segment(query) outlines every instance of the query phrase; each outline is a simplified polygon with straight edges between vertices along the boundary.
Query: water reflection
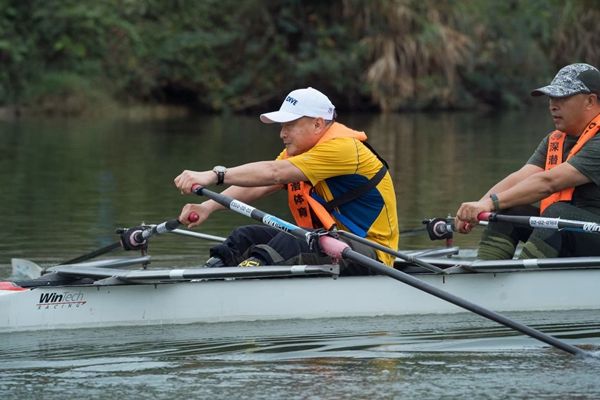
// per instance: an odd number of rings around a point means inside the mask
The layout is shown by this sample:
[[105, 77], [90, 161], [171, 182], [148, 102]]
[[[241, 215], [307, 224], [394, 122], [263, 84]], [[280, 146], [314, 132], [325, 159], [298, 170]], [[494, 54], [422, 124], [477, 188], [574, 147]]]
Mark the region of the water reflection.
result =
[[[600, 370], [600, 361], [576, 358], [470, 314], [457, 314], [423, 317], [338, 319], [330, 320], [256, 322], [153, 327], [93, 329], [0, 335], [0, 386], [18, 398], [38, 397], [43, 393], [45, 398], [63, 398], [66, 391], [73, 397], [107, 398], [116, 395], [139, 398], [207, 397], [214, 398], [337, 398], [351, 396], [378, 398], [442, 398], [477, 397], [481, 392], [487, 398], [593, 398], [600, 395], [596, 377]], [[584, 345], [592, 351], [600, 350], [600, 320], [594, 311], [553, 313], [515, 313], [513, 317], [575, 345]]]

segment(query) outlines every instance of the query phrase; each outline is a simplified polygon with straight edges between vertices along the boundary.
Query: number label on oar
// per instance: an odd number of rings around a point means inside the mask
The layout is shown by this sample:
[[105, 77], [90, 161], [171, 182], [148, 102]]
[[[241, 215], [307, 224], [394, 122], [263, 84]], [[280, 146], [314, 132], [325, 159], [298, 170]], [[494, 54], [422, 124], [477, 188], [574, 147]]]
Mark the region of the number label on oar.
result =
[[543, 228], [558, 229], [558, 224], [559, 220], [555, 219], [551, 219], [543, 217], [530, 217], [529, 222], [530, 226], [534, 228]]
[[251, 217], [252, 212], [256, 209], [244, 203], [234, 200], [231, 203], [231, 208], [232, 210], [237, 212], [248, 217]]

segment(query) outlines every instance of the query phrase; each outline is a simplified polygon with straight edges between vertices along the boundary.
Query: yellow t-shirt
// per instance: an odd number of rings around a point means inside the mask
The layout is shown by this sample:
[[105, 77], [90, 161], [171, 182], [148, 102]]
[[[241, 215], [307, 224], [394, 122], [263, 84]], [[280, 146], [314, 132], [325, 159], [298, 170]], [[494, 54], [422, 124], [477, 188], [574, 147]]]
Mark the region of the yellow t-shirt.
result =
[[[364, 184], [382, 168], [382, 162], [358, 139], [344, 137], [331, 139], [318, 144], [309, 150], [299, 155], [286, 159], [301, 170], [315, 188], [316, 193], [327, 201], [339, 196], [356, 187]], [[398, 245], [399, 236], [395, 193], [390, 173], [386, 174], [376, 187], [354, 200], [338, 207], [339, 212], [367, 233], [366, 238], [387, 247], [396, 250]], [[378, 258], [386, 264], [392, 266], [394, 261], [394, 256], [377, 250]], [[339, 229], [350, 230], [338, 220], [334, 217]], [[278, 158], [283, 158], [285, 149]]]

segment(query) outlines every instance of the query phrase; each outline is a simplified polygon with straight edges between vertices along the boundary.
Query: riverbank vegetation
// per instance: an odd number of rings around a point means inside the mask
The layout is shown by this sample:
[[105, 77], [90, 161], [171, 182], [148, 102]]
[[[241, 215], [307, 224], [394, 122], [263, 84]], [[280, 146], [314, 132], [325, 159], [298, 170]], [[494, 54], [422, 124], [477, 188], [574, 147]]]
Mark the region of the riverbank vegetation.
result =
[[313, 86], [327, 93], [339, 109], [395, 111], [492, 107], [517, 107], [528, 103], [528, 90], [547, 83], [561, 66], [574, 62], [587, 62], [599, 67], [600, 0], [462, 0], [325, 0], [97, 0], [3, 0], [0, 10], [0, 107], [51, 113], [82, 114], [114, 105], [147, 103], [177, 105], [208, 112], [246, 112], [278, 105], [285, 93], [297, 87]]

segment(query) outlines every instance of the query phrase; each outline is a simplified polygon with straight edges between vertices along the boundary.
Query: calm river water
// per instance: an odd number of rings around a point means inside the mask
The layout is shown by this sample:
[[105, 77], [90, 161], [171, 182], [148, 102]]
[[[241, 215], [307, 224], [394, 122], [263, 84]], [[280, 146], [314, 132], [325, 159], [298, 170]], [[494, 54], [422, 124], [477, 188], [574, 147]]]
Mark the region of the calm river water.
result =
[[[265, 398], [380, 398], [589, 399], [600, 397], [600, 361], [576, 359], [468, 313], [449, 316], [270, 322], [60, 331], [36, 333], [0, 334], [0, 392], [5, 399], [54, 398]], [[0, 123], [0, 278], [10, 275], [10, 259], [19, 256], [48, 266], [116, 241], [115, 228], [160, 222], [177, 216], [182, 205], [196, 198], [181, 196], [171, 182], [182, 169], [208, 169], [217, 164], [231, 166], [250, 161], [273, 158], [281, 148], [277, 127], [261, 125], [256, 116], [203, 116], [164, 120], [105, 119], [99, 120], [32, 119]], [[396, 186], [401, 230], [417, 228], [423, 218], [453, 215], [461, 202], [476, 199], [500, 178], [523, 164], [552, 123], [544, 110], [498, 114], [475, 113], [341, 116], [340, 121], [369, 134], [371, 143], [389, 162]], [[600, 351], [600, 314], [595, 311], [571, 313], [531, 313], [510, 315], [570, 343]], [[205, 260], [210, 241], [165, 234], [152, 240], [150, 248], [154, 266], [191, 266]], [[250, 221], [229, 211], [215, 214], [199, 231], [224, 236], [233, 227]], [[276, 195], [257, 204], [260, 209], [288, 219], [284, 196]], [[401, 249], [411, 249], [438, 246], [421, 234], [401, 238]], [[455, 243], [464, 247], [476, 245], [479, 233], [456, 238]]]

